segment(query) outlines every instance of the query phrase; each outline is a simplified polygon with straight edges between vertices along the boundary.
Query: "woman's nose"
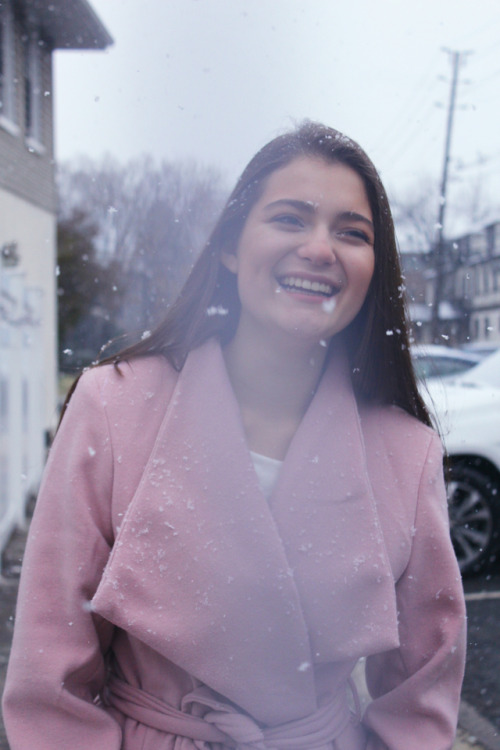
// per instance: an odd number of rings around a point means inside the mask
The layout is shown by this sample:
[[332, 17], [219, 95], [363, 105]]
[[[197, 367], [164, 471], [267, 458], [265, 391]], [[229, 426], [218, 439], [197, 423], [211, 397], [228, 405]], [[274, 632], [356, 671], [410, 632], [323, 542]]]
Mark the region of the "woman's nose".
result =
[[337, 260], [331, 235], [328, 231], [317, 230], [310, 235], [298, 249], [298, 253], [300, 257], [307, 260], [316, 265], [331, 265]]

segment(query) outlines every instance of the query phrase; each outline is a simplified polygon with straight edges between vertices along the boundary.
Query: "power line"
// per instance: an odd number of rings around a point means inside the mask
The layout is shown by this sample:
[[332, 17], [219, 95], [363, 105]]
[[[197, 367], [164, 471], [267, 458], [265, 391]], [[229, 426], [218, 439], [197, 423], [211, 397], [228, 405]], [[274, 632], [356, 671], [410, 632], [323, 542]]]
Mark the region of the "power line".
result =
[[481, 169], [484, 167], [488, 167], [492, 164], [490, 163], [500, 159], [500, 151], [495, 153], [486, 155], [480, 154], [474, 161], [468, 162], [463, 162], [459, 160], [455, 159], [455, 171], [460, 172], [475, 169]]
[[435, 57], [428, 66], [417, 84], [411, 90], [399, 109], [391, 120], [390, 126], [382, 131], [379, 136], [375, 137], [373, 144], [370, 150], [374, 153], [379, 153], [384, 150], [389, 145], [394, 146], [394, 137], [400, 138], [402, 133], [402, 127], [405, 121], [413, 118], [414, 114], [420, 111], [424, 100], [428, 98], [429, 90], [429, 81], [431, 72], [435, 67]]
[[[486, 30], [490, 31], [499, 25], [499, 17], [497, 12], [493, 18], [489, 18], [478, 26], [470, 29], [461, 36], [459, 43], [468, 45], [471, 41], [477, 39], [477, 35], [482, 35]], [[498, 49], [498, 42], [494, 41], [489, 49], [495, 48]]]
[[[386, 150], [385, 157], [386, 161], [392, 163], [396, 162], [410, 150], [415, 150], [417, 139], [422, 143], [422, 138], [429, 140], [429, 133], [425, 131], [429, 127], [430, 118], [434, 111], [433, 103], [430, 103], [419, 115], [418, 119], [414, 119], [409, 128], [406, 132], [402, 131], [400, 138], [394, 140], [390, 147]], [[418, 146], [420, 153], [426, 152], [425, 141], [423, 145]]]
[[496, 70], [477, 80], [473, 86], [473, 88], [480, 88], [483, 84], [488, 82], [497, 77], [500, 75], [500, 68]]

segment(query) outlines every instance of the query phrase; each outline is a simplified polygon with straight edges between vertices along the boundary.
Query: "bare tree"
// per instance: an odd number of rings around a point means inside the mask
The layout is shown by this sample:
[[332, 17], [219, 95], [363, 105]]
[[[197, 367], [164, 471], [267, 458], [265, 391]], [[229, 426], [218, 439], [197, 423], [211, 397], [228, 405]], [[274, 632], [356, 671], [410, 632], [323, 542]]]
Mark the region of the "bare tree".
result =
[[[436, 239], [437, 222], [439, 210], [439, 192], [437, 183], [429, 176], [422, 175], [412, 185], [398, 192], [393, 191], [390, 197], [393, 214], [402, 251], [429, 252], [433, 249]], [[493, 199], [479, 176], [465, 182], [456, 180], [451, 186], [448, 207], [445, 235], [449, 240], [486, 224], [492, 215]]]
[[432, 179], [424, 176], [419, 178], [412, 186], [397, 194], [391, 195], [391, 205], [398, 236], [402, 251], [423, 252], [428, 252], [432, 247], [435, 239], [438, 202], [438, 190]]
[[102, 265], [119, 264], [120, 274], [116, 275], [122, 302], [118, 325], [125, 330], [149, 328], [155, 324], [179, 288], [208, 234], [222, 203], [223, 193], [220, 176], [215, 170], [192, 163], [156, 163], [149, 157], [145, 156], [123, 164], [107, 156], [98, 163], [87, 159], [62, 165], [58, 174], [60, 221], [66, 220], [77, 212], [86, 216], [89, 225], [97, 228], [95, 239], [96, 258]]

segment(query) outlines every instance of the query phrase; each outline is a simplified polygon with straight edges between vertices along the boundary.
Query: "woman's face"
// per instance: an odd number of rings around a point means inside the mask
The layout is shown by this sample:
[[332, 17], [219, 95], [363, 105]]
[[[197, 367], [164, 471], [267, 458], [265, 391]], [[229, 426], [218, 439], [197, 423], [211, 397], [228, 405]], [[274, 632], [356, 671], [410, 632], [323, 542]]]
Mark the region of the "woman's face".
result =
[[234, 252], [223, 254], [222, 263], [236, 275], [241, 306], [237, 335], [274, 337], [279, 336], [293, 337], [312, 343], [327, 340], [345, 328], [359, 312], [367, 293], [374, 269], [374, 231], [370, 206], [362, 180], [354, 170], [341, 163], [329, 163], [317, 157], [297, 157], [288, 165], [270, 175], [262, 195], [252, 208]]

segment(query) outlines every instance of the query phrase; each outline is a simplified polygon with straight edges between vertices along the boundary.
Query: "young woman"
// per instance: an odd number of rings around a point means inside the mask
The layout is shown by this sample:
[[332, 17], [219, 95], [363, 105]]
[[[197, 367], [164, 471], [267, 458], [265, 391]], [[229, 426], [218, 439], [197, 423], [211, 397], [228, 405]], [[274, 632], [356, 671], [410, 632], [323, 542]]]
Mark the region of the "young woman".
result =
[[[417, 389], [410, 362], [400, 274], [389, 202], [375, 169], [359, 146], [329, 127], [308, 123], [266, 145], [245, 169], [177, 302], [152, 336], [105, 365], [86, 372], [71, 399], [51, 452], [31, 531], [22, 577], [15, 633], [3, 711], [12, 749], [181, 750], [228, 747], [262, 750], [439, 750], [452, 747], [464, 664], [464, 605], [459, 574], [449, 539], [441, 448]], [[372, 699], [362, 718], [352, 698], [351, 672], [360, 657], [366, 657], [366, 676]]]

